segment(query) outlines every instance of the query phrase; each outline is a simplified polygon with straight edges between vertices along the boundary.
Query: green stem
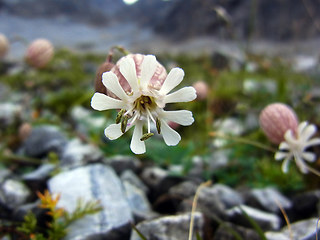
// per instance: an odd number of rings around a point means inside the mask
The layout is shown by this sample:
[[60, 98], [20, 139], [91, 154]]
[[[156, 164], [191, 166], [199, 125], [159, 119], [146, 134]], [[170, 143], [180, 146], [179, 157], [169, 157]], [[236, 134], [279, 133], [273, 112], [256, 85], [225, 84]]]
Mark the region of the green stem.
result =
[[39, 159], [33, 158], [22, 156], [11, 154], [2, 154], [0, 155], [1, 159], [2, 159], [15, 162], [24, 163], [39, 165], [43, 164], [41, 163], [43, 162]]
[[255, 142], [241, 137], [231, 136], [226, 135], [222, 133], [216, 132], [210, 132], [209, 135], [213, 137], [218, 137], [223, 138], [228, 140], [232, 140], [238, 142], [250, 145], [266, 150], [271, 152], [275, 152], [277, 151], [273, 148], [260, 143]]

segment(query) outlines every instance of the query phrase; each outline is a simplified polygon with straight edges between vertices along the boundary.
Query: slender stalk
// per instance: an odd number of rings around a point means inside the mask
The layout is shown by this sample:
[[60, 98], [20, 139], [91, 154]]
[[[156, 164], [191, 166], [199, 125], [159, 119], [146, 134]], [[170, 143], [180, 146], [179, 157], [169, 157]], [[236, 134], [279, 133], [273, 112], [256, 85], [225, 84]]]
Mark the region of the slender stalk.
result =
[[223, 138], [228, 140], [232, 140], [238, 142], [250, 145], [266, 150], [271, 152], [275, 152], [277, 151], [273, 148], [260, 143], [255, 142], [241, 137], [231, 136], [225, 135], [224, 133], [216, 132], [210, 132], [209, 135], [213, 137], [218, 137]]
[[16, 162], [32, 164], [39, 165], [43, 164], [41, 163], [43, 162], [39, 159], [33, 158], [22, 156], [11, 154], [1, 154], [0, 157], [5, 160]]
[[285, 220], [288, 227], [289, 234], [290, 240], [293, 240], [293, 235], [291, 226], [288, 216], [285, 211], [280, 202], [279, 202], [276, 198], [275, 201], [280, 210], [283, 215]]
[[312, 173], [319, 177], [320, 177], [320, 172], [317, 170], [307, 165], [306, 164], [307, 169]]
[[195, 195], [194, 198], [192, 205], [191, 217], [190, 222], [189, 231], [189, 235], [188, 240], [192, 240], [193, 231], [194, 221], [194, 214], [196, 210], [198, 200], [201, 189], [205, 187], [209, 186], [213, 183], [210, 180], [208, 181], [203, 183], [198, 187]]

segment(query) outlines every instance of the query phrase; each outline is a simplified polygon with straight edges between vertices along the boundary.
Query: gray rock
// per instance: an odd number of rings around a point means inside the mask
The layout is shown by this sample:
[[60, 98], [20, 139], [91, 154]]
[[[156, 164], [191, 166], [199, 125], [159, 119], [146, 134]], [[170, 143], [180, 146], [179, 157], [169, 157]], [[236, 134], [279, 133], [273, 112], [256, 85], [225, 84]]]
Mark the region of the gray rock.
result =
[[199, 156], [194, 156], [192, 159], [192, 165], [190, 171], [188, 172], [188, 176], [193, 177], [201, 178], [203, 177], [203, 173], [205, 168], [205, 163], [203, 158]]
[[130, 156], [117, 155], [106, 159], [105, 162], [109, 164], [116, 172], [119, 175], [124, 171], [129, 169], [135, 172], [140, 168], [141, 168], [141, 161], [137, 158]]
[[11, 173], [8, 169], [4, 168], [2, 169], [0, 169], [0, 183], [1, 183], [7, 178], [11, 175]]
[[144, 169], [141, 176], [143, 181], [144, 181], [148, 186], [153, 187], [157, 186], [167, 175], [168, 177], [168, 172], [158, 167], [148, 167]]
[[96, 147], [92, 145], [83, 143], [78, 139], [73, 139], [66, 144], [66, 146], [63, 151], [60, 158], [62, 167], [73, 168], [80, 166], [86, 165], [88, 163], [92, 162], [96, 162], [102, 159], [103, 155], [101, 151]]
[[216, 232], [215, 232], [213, 240], [235, 240], [237, 239], [233, 233], [229, 230], [231, 229], [237, 233], [243, 238], [241, 239], [254, 240], [261, 240], [260, 236], [253, 230], [248, 228], [246, 228], [229, 223], [225, 223], [227, 224], [223, 224], [219, 225], [219, 226]]
[[280, 230], [282, 231], [276, 232], [266, 232], [265, 234], [268, 240], [312, 240], [316, 239], [315, 236], [315, 232], [317, 224], [318, 219], [316, 218], [313, 218], [309, 219], [296, 222], [291, 224], [291, 229], [292, 239], [290, 236], [290, 232], [287, 225], [286, 226]]
[[194, 197], [195, 194], [198, 187], [198, 184], [194, 183], [196, 182], [189, 181], [185, 181], [181, 183], [174, 186], [169, 189], [169, 194], [177, 197], [181, 199], [186, 199]]
[[15, 119], [20, 117], [23, 109], [22, 106], [18, 105], [14, 103], [1, 103], [0, 106], [0, 127], [3, 128], [7, 127], [12, 124], [15, 120]]
[[92, 215], [88, 215], [70, 225], [69, 231], [66, 240], [87, 239], [112, 239], [119, 240], [126, 239], [130, 233], [131, 228], [129, 223], [133, 220], [130, 207], [123, 191], [123, 187], [120, 180], [112, 169], [108, 166], [100, 164], [94, 164], [77, 168], [73, 170], [61, 173], [49, 180], [48, 185], [51, 193], [58, 193], [62, 195], [57, 206], [63, 208], [69, 212], [74, 211], [79, 199], [85, 202], [99, 200], [103, 210], [100, 212]]
[[244, 199], [243, 198], [238, 192], [227, 186], [222, 184], [214, 184], [210, 189], [212, 193], [210, 194], [216, 195], [221, 201], [224, 205], [226, 209], [231, 208], [235, 206], [240, 205], [244, 203]]
[[24, 174], [22, 177], [23, 180], [28, 181], [36, 181], [40, 180], [40, 181], [45, 179], [49, 177], [51, 172], [55, 169], [56, 166], [53, 164], [48, 163], [40, 166], [35, 170], [29, 173]]
[[241, 210], [241, 209], [253, 220], [264, 230], [276, 230], [280, 229], [281, 224], [281, 220], [277, 215], [265, 212], [245, 205], [240, 205], [242, 206], [237, 206], [230, 209], [226, 211], [226, 215], [227, 214], [230, 221], [239, 225], [247, 227], [252, 227], [252, 226], [245, 215]]
[[34, 192], [38, 191], [42, 191], [47, 188], [47, 184], [46, 183], [49, 178], [50, 178], [50, 174], [53, 172], [56, 167], [54, 164], [51, 164], [47, 163], [40, 166], [35, 170], [29, 173], [22, 175], [22, 178], [24, 181], [29, 187]]
[[67, 142], [66, 138], [57, 127], [48, 125], [42, 125], [44, 126], [34, 127], [29, 135], [24, 142], [22, 148], [22, 152], [28, 156], [33, 157], [42, 157], [46, 155], [52, 151], [60, 154], [64, 148]]
[[277, 190], [275, 188], [269, 187], [268, 188], [260, 189], [254, 189], [250, 191], [247, 195], [245, 200], [246, 204], [255, 208], [257, 208], [273, 213], [279, 213], [280, 211], [279, 205], [280, 206], [285, 209], [287, 209], [291, 208], [293, 204], [292, 203], [288, 198], [283, 195]]
[[[136, 226], [139, 231], [148, 239], [167, 240], [175, 240], [188, 239], [190, 219], [190, 213], [186, 214], [171, 216], [162, 217], [157, 219], [152, 220], [148, 220], [140, 223]], [[203, 236], [204, 219], [202, 214], [198, 212], [195, 212], [194, 217], [194, 232], [198, 231], [200, 234], [200, 236]], [[132, 234], [130, 240], [142, 240], [135, 231], [132, 231]], [[195, 240], [196, 238], [194, 233], [192, 240]]]
[[[210, 188], [209, 187], [205, 187], [200, 190], [200, 192], [198, 198], [197, 209], [202, 212], [208, 217], [214, 220], [218, 217], [220, 218], [224, 218], [225, 214], [225, 206], [218, 195]], [[191, 211], [192, 205], [193, 199], [194, 201], [194, 196], [190, 197], [190, 198], [183, 201], [180, 207], [182, 211]]]
[[125, 181], [130, 183], [141, 190], [145, 193], [147, 194], [149, 191], [148, 187], [144, 184], [136, 174], [131, 170], [126, 170], [121, 174], [120, 179], [123, 181], [121, 182], [125, 182]]
[[229, 159], [229, 154], [231, 153], [230, 149], [218, 149], [220, 150], [215, 150], [213, 153], [210, 161], [208, 161], [208, 165], [210, 170], [213, 171], [220, 169], [228, 165]]
[[294, 196], [293, 201], [293, 210], [298, 214], [300, 218], [306, 218], [315, 217], [317, 216], [318, 208], [318, 204], [320, 200], [320, 190], [315, 190], [313, 191], [305, 192], [298, 195]]
[[10, 208], [15, 208], [27, 202], [28, 199], [30, 198], [31, 194], [30, 190], [21, 182], [17, 180], [11, 179], [7, 179], [1, 184], [0, 191], [0, 201]]
[[134, 185], [127, 181], [124, 181], [123, 183], [126, 197], [129, 203], [131, 210], [136, 221], [137, 222], [152, 218], [156, 215], [152, 212], [150, 204], [145, 194], [145, 192]]

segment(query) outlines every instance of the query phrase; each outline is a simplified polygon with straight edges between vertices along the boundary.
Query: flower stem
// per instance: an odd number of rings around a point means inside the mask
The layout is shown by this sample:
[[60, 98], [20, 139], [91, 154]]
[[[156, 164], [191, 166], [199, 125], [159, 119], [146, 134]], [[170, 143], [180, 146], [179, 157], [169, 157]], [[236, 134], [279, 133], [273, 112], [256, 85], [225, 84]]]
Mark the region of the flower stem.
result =
[[191, 216], [189, 230], [189, 235], [188, 240], [192, 240], [193, 231], [194, 219], [194, 214], [196, 210], [198, 199], [200, 192], [200, 190], [204, 187], [210, 186], [213, 183], [210, 180], [209, 181], [202, 183], [197, 189], [192, 205]]
[[317, 170], [307, 165], [306, 164], [307, 169], [312, 173], [319, 177], [320, 177], [320, 172]]
[[223, 134], [225, 133], [217, 132], [210, 132], [209, 135], [213, 137], [218, 137], [223, 138], [228, 140], [232, 140], [238, 142], [250, 145], [266, 150], [271, 152], [275, 152], [277, 151], [273, 148], [260, 143], [255, 142], [241, 137], [230, 136]]

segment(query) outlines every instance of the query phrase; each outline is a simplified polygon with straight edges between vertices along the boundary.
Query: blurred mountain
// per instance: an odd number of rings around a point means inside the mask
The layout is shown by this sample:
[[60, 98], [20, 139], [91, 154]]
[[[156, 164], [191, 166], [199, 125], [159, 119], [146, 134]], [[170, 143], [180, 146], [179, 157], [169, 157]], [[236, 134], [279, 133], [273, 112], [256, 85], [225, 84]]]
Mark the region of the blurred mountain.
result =
[[320, 0], [171, 0], [167, 1], [159, 0], [141, 0], [130, 6], [125, 4], [120, 0], [22, 0], [0, 0], [0, 15], [2, 11], [24, 17], [66, 17], [78, 21], [104, 26], [113, 22], [133, 22], [145, 27], [151, 28], [156, 33], [172, 39], [186, 39], [192, 37], [211, 35], [225, 38], [246, 39], [251, 37], [261, 39], [280, 40], [312, 38], [320, 35], [314, 23], [320, 24]]

